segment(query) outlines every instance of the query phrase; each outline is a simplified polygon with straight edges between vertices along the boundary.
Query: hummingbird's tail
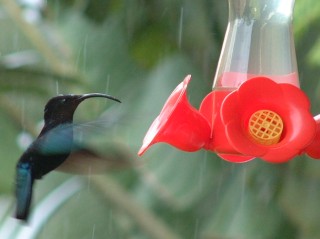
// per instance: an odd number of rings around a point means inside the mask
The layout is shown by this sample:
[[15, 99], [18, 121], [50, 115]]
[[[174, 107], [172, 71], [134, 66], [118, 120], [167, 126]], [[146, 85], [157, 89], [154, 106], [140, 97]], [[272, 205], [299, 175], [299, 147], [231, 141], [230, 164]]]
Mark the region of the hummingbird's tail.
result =
[[27, 220], [31, 203], [32, 193], [32, 189], [34, 180], [32, 175], [31, 168], [30, 164], [26, 163], [21, 163], [17, 165], [16, 178], [16, 209], [15, 218], [23, 220]]

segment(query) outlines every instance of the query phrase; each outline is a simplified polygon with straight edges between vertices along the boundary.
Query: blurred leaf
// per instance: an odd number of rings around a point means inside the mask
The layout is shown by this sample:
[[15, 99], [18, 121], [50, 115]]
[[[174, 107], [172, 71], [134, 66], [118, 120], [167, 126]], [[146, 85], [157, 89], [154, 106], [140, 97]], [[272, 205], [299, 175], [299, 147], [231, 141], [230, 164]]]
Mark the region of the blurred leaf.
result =
[[132, 45], [131, 50], [132, 48], [132, 54], [134, 58], [140, 65], [144, 67], [149, 68], [153, 67], [156, 63], [166, 55], [171, 54], [174, 50], [174, 46], [170, 40], [166, 38], [165, 32], [163, 32], [167, 29], [163, 26], [155, 24], [148, 24], [148, 26], [144, 27], [142, 33], [138, 35], [137, 39], [134, 39]]
[[[84, 103], [76, 110], [75, 122], [87, 122], [89, 132], [93, 126], [98, 134], [86, 134], [86, 142], [103, 155], [126, 159], [137, 164], [124, 170], [107, 172], [109, 177], [116, 182], [117, 188], [125, 192], [124, 200], [135, 201], [148, 213], [172, 232], [183, 238], [255, 238], [319, 238], [318, 220], [319, 162], [305, 157], [299, 157], [283, 165], [272, 165], [259, 160], [244, 164], [233, 164], [223, 161], [212, 152], [183, 153], [165, 144], [154, 145], [142, 158], [137, 158], [136, 153], [150, 124], [159, 113], [168, 96], [187, 74], [192, 74], [192, 80], [188, 87], [187, 96], [193, 106], [197, 109], [205, 95], [211, 91], [212, 81], [227, 24], [227, 1], [216, 0], [210, 1], [172, 0], [154, 1], [141, 0], [123, 1], [89, 1], [85, 0], [49, 1], [38, 10], [40, 18], [32, 23], [25, 21], [26, 7], [8, 9], [9, 3], [19, 7], [19, 2], [4, 0], [0, 7], [0, 52], [0, 87], [1, 91], [0, 132], [0, 160], [0, 194], [12, 195], [15, 165], [21, 151], [16, 141], [21, 130], [37, 134], [38, 123], [43, 117], [43, 108], [47, 100], [58, 93], [71, 93], [106, 92], [121, 99], [123, 104], [117, 105], [96, 100]], [[106, 199], [103, 190], [94, 190], [90, 175], [83, 181], [84, 188], [51, 215], [49, 221], [42, 225], [41, 232], [36, 238], [150, 238], [147, 232], [138, 222], [140, 214], [128, 215], [129, 210], [111, 206], [110, 199]], [[319, 2], [315, 0], [297, 0], [294, 15], [294, 30], [301, 87], [310, 98], [313, 112], [318, 115], [320, 106], [319, 81], [320, 44], [319, 39]], [[33, 210], [58, 186], [69, 179], [68, 175], [54, 172], [36, 183]], [[6, 213], [0, 223], [6, 222], [12, 211]], [[14, 223], [20, 229], [25, 227], [16, 222]]]
[[[276, 179], [277, 171], [272, 172], [270, 167], [265, 167], [259, 162], [251, 162], [245, 165], [238, 165], [229, 175], [229, 179], [224, 179], [229, 183], [224, 183], [225, 186], [216, 197], [216, 202], [210, 211], [212, 212], [211, 222], [206, 225], [206, 229], [203, 235], [221, 238], [276, 238], [281, 230], [281, 235], [287, 238], [292, 238], [294, 233], [287, 230], [286, 220], [283, 216], [275, 198], [279, 183], [280, 178]], [[260, 172], [256, 175], [257, 168], [260, 168]]]
[[16, 91], [18, 90], [26, 92], [28, 91], [46, 95], [51, 92], [49, 89], [53, 81], [54, 83], [61, 82], [64, 84], [78, 84], [81, 82], [77, 80], [65, 78], [61, 76], [50, 73], [40, 69], [24, 68], [11, 69], [5, 68], [0, 68], [0, 82], [2, 91]]
[[99, 23], [104, 21], [105, 17], [106, 18], [109, 11], [108, 11], [112, 2], [112, 0], [99, 0], [97, 1], [89, 1], [87, 5], [85, 10], [85, 14], [91, 19], [94, 21]]

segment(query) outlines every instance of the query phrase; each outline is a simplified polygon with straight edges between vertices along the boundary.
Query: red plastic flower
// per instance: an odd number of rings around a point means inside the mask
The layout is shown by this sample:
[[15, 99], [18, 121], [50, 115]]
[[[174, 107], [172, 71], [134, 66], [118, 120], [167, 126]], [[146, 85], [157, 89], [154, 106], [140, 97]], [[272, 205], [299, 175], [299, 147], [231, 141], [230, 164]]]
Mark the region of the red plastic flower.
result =
[[315, 159], [320, 159], [320, 115], [318, 115], [314, 117], [314, 118], [317, 124], [316, 135], [314, 138], [312, 143], [305, 149], [305, 153], [309, 156]]
[[[241, 154], [259, 157], [267, 161], [277, 163], [288, 161], [298, 154], [302, 153], [303, 149], [311, 143], [315, 135], [316, 129], [316, 123], [309, 111], [310, 105], [309, 101], [305, 94], [298, 88], [290, 84], [279, 84], [266, 77], [257, 77], [244, 82], [239, 88], [228, 95], [223, 102], [221, 108], [221, 117], [224, 124], [227, 137], [231, 145]], [[269, 144], [263, 144], [254, 139], [250, 133], [249, 122], [254, 114], [262, 111], [268, 111], [273, 112], [282, 120], [283, 126], [279, 141]], [[267, 130], [260, 126], [259, 131]], [[272, 117], [268, 122], [273, 123]]]

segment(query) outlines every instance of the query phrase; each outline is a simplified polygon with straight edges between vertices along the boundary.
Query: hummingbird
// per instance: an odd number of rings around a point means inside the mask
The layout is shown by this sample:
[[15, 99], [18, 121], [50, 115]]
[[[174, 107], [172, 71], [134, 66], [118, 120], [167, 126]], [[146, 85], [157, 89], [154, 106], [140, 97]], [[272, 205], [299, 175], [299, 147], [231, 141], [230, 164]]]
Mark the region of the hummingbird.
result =
[[92, 94], [74, 95], [59, 95], [50, 99], [47, 103], [44, 110], [44, 125], [38, 137], [33, 141], [20, 158], [16, 166], [16, 182], [15, 186], [16, 206], [15, 218], [26, 221], [29, 214], [32, 197], [33, 186], [35, 181], [41, 178], [48, 173], [63, 164], [75, 148], [73, 134], [74, 129], [73, 120], [74, 113], [80, 103], [89, 98], [96, 97], [101, 97], [110, 99], [121, 103], [121, 101], [109, 95], [98, 93], [90, 93]]

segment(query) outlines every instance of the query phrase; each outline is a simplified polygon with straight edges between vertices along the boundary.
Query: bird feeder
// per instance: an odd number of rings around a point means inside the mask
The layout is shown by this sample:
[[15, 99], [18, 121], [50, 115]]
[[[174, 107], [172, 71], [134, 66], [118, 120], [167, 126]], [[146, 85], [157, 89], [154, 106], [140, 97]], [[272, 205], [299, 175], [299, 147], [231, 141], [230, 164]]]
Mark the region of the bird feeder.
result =
[[276, 163], [285, 162], [300, 154], [305, 153], [314, 158], [320, 158], [320, 116], [313, 118], [310, 112], [310, 102], [304, 92], [300, 89], [292, 29], [292, 17], [294, 5], [294, 0], [229, 0], [229, 21], [214, 81], [212, 90], [203, 100], [198, 110], [191, 106], [187, 99], [187, 86], [191, 79], [190, 74], [176, 88], [169, 97], [159, 115], [154, 121], [144, 139], [143, 144], [138, 154], [141, 155], [152, 145], [159, 142], [167, 143], [181, 150], [191, 152], [203, 149], [215, 152], [222, 158], [231, 162], [245, 162], [258, 157], [266, 161]]

